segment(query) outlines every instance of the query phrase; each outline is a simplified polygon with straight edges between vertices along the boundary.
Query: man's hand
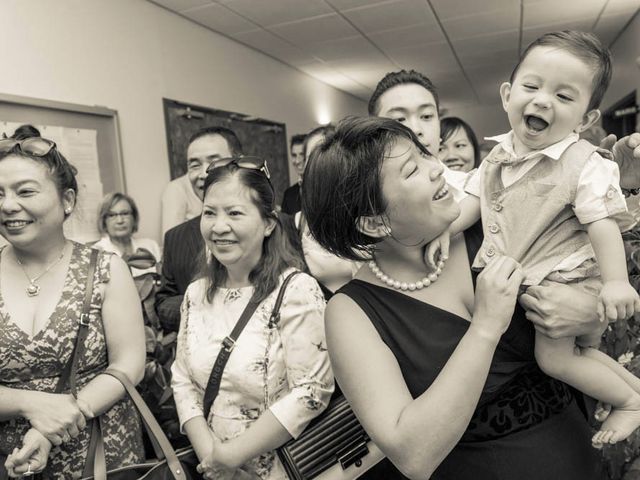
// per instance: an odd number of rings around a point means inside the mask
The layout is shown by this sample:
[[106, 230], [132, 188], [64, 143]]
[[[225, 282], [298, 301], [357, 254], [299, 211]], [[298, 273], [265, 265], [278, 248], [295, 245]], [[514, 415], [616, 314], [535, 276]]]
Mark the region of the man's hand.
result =
[[620, 171], [620, 187], [630, 189], [640, 188], [640, 133], [634, 133], [616, 141], [616, 136], [612, 134], [608, 136], [600, 142], [600, 147], [612, 151], [613, 155], [613, 160], [618, 164]]

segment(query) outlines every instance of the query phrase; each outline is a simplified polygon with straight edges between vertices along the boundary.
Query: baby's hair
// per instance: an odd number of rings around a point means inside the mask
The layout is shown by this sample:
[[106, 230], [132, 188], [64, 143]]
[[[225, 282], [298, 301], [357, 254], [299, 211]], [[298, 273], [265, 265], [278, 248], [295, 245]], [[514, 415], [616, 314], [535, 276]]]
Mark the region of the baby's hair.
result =
[[525, 49], [511, 75], [509, 82], [513, 82], [520, 66], [528, 54], [536, 47], [555, 47], [565, 50], [590, 66], [594, 72], [592, 83], [593, 87], [592, 93], [588, 108], [590, 110], [598, 108], [609, 85], [612, 73], [612, 66], [611, 53], [599, 40], [595, 35], [584, 32], [567, 30], [547, 33], [535, 40]]
[[368, 105], [368, 111], [369, 115], [377, 115], [379, 111], [378, 99], [388, 90], [399, 85], [408, 84], [416, 84], [423, 87], [433, 95], [436, 104], [436, 108], [439, 108], [439, 101], [436, 89], [430, 79], [421, 73], [414, 70], [401, 70], [399, 71], [387, 73], [378, 83], [374, 92], [370, 98]]

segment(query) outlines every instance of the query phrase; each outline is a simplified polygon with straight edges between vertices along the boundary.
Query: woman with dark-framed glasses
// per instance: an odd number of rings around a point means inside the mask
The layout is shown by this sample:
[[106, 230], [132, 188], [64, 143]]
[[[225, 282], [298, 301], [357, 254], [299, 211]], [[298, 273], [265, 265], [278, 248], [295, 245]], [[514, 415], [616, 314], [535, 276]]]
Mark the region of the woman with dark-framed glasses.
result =
[[[100, 375], [108, 366], [120, 370], [136, 383], [142, 378], [144, 364], [144, 336], [138, 296], [127, 268], [119, 256], [98, 252], [93, 276], [89, 314], [80, 323], [92, 256], [92, 248], [68, 240], [63, 233], [63, 222], [73, 213], [78, 189], [75, 177], [76, 171], [58, 151], [54, 142], [35, 135], [38, 130], [21, 127], [12, 138], [0, 140], [0, 234], [10, 243], [0, 250], [0, 459], [0, 479], [43, 472], [45, 478], [60, 479], [79, 478], [84, 468], [92, 420], [100, 416], [108, 468], [142, 461], [143, 453], [139, 419], [121, 384], [109, 375]], [[68, 382], [60, 382], [73, 357], [80, 326], [87, 326], [83, 353], [78, 359], [75, 377], [77, 395], [71, 395]]]
[[[324, 300], [317, 281], [302, 272], [292, 277], [285, 291], [278, 323], [269, 320], [283, 279], [302, 267], [302, 261], [289, 246], [276, 213], [275, 195], [265, 162], [257, 157], [236, 157], [217, 160], [210, 165], [205, 183], [201, 230], [206, 246], [206, 258], [203, 262], [203, 276], [189, 286], [184, 297], [172, 386], [182, 429], [188, 436], [201, 462], [199, 468], [206, 479], [244, 478], [288, 479], [274, 450], [291, 438], [299, 435], [307, 424], [326, 407], [334, 387], [332, 374], [326, 350], [323, 324]], [[207, 416], [205, 394], [211, 371], [225, 340], [250, 302], [259, 304], [235, 343], [221, 376], [219, 390]]]
[[140, 218], [137, 206], [133, 198], [123, 193], [115, 192], [108, 194], [104, 197], [100, 206], [97, 222], [98, 229], [102, 234], [102, 238], [92, 246], [96, 248], [117, 254], [126, 261], [132, 258], [131, 273], [135, 277], [148, 273], [157, 273], [157, 264], [161, 259], [160, 248], [155, 240], [147, 238], [140, 238], [132, 236], [138, 229]]

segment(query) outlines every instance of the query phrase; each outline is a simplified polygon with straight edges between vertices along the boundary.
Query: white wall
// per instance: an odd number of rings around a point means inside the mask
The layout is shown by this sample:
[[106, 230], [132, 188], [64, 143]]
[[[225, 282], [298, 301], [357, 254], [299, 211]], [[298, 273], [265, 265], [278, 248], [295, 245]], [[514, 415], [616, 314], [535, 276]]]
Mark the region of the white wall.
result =
[[[635, 17], [631, 21], [626, 28], [610, 48], [613, 56], [613, 74], [610, 86], [604, 98], [600, 110], [605, 111], [618, 101], [633, 91], [633, 90], [640, 91], [640, 65], [637, 60], [640, 56], [640, 13], [636, 13]], [[636, 104], [639, 101], [638, 92], [636, 95]]]
[[162, 189], [170, 179], [162, 102], [163, 97], [214, 108], [239, 112], [285, 123], [289, 134], [307, 131], [316, 125], [319, 109], [327, 109], [333, 122], [349, 114], [366, 114], [366, 104], [268, 57], [217, 34], [143, 0], [1, 0], [0, 35], [4, 68], [0, 74], [0, 92], [10, 94], [89, 105], [100, 105], [115, 109], [119, 113], [127, 190], [136, 200], [141, 211], [140, 235], [160, 239], [160, 215], [159, 202]]
[[[493, 136], [508, 132], [510, 129], [507, 116], [499, 102], [494, 104], [488, 104], [448, 107], [445, 116], [453, 116], [461, 118], [471, 126], [478, 139], [479, 143], [483, 142], [484, 137]], [[498, 89], [499, 85], [495, 87]]]

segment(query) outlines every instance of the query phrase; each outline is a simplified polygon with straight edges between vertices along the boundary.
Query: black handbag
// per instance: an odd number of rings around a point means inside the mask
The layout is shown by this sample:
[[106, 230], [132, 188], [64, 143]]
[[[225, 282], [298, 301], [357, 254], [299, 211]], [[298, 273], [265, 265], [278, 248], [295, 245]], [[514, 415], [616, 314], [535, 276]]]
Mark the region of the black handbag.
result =
[[[192, 448], [184, 449], [176, 453], [144, 401], [133, 385], [123, 373], [109, 368], [105, 373], [117, 378], [123, 385], [139, 413], [158, 458], [144, 463], [121, 467], [107, 472], [105, 459], [100, 416], [90, 422], [91, 434], [87, 457], [82, 478], [100, 480], [134, 480], [138, 479], [153, 480], [195, 480], [203, 478], [195, 471], [199, 462]], [[97, 263], [98, 250], [91, 250], [82, 310], [79, 321], [78, 332], [73, 352], [63, 371], [55, 393], [61, 393], [68, 387], [73, 395], [77, 397], [76, 378], [79, 359], [83, 356], [90, 319], [89, 315], [93, 290], [93, 279]]]
[[141, 463], [117, 468], [107, 471], [105, 459], [101, 428], [99, 419], [94, 420], [83, 480], [134, 480], [138, 479], [151, 480], [195, 480], [203, 478], [196, 470], [199, 461], [192, 447], [175, 451], [145, 402], [125, 374], [114, 369], [108, 369], [104, 373], [112, 376], [121, 382], [138, 411], [158, 458]]

